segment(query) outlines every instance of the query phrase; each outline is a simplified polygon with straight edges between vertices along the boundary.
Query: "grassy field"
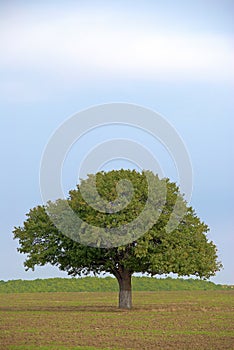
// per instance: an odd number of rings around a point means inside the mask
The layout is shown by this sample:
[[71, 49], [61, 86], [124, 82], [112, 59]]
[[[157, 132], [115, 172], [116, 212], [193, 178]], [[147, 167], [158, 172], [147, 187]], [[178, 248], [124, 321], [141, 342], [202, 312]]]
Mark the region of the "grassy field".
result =
[[74, 349], [92, 350], [97, 349], [138, 349], [142, 350], [147, 349], [200, 349], [234, 349], [233, 313], [234, 301], [234, 290], [229, 290], [217, 291], [168, 291], [146, 292], [134, 292], [133, 297], [134, 307], [131, 311], [125, 310], [121, 311], [117, 307], [117, 293], [111, 292], [99, 292], [93, 293], [89, 292], [37, 293], [12, 293], [0, 295], [0, 349], [10, 349], [14, 350], [29, 349], [53, 350], [61, 349], [65, 350]]
[[[119, 288], [118, 283], [116, 278], [110, 277], [101, 278], [87, 276], [89, 277], [77, 278], [54, 278], [30, 280], [20, 280], [0, 281], [0, 293], [48, 292], [117, 292]], [[218, 285], [208, 281], [197, 279], [167, 278], [137, 277], [133, 276], [132, 281], [133, 291], [160, 291], [173, 290], [177, 291], [182, 290], [216, 290], [231, 289], [231, 286]]]

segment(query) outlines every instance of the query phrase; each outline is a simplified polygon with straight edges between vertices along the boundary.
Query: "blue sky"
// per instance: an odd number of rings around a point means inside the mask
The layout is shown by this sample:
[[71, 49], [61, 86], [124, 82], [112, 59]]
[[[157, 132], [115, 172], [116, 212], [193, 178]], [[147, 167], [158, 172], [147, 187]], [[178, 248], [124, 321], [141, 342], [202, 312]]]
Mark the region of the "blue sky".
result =
[[[233, 270], [233, 185], [233, 125], [232, 118], [234, 114], [233, 91], [234, 76], [233, 65], [233, 1], [175, 1], [85, 1], [42, 1], [38, 2], [16, 1], [0, 1], [0, 101], [1, 165], [0, 182], [1, 194], [0, 279], [23, 279], [66, 275], [51, 267], [38, 267], [35, 272], [25, 272], [23, 266], [24, 257], [16, 252], [17, 242], [12, 240], [12, 227], [21, 225], [29, 209], [42, 202], [39, 184], [40, 161], [45, 147], [51, 135], [61, 123], [74, 113], [97, 104], [116, 102], [134, 103], [159, 112], [172, 124], [184, 141], [190, 156], [194, 174], [192, 204], [198, 214], [210, 227], [209, 237], [217, 244], [220, 258], [225, 268], [212, 280], [218, 283], [234, 283]], [[65, 163], [63, 180], [65, 190], [75, 187], [79, 149], [88, 149], [98, 142], [124, 133], [127, 138], [142, 137], [146, 145], [154, 151], [151, 140], [145, 136], [138, 135], [132, 129], [103, 129], [101, 137], [94, 134], [73, 148]], [[163, 152], [158, 154], [166, 176], [174, 177], [169, 161], [165, 161]]]

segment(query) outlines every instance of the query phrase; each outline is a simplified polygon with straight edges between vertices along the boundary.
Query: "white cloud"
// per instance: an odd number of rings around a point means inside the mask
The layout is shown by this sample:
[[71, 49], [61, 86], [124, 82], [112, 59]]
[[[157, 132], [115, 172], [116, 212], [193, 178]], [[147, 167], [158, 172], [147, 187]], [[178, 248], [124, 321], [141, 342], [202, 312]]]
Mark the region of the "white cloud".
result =
[[1, 55], [0, 60], [1, 65], [6, 70], [15, 69], [40, 73], [54, 76], [58, 75], [69, 81], [80, 79], [87, 79], [103, 76], [111, 79], [121, 77], [140, 79], [172, 79], [225, 81], [233, 78], [233, 72], [231, 44], [227, 38], [214, 34], [206, 33], [200, 34], [183, 33], [161, 30], [156, 25], [153, 31], [146, 28], [141, 30], [125, 21], [123, 27], [110, 16], [85, 12], [71, 13], [62, 14], [58, 12], [57, 16], [43, 19], [39, 16], [32, 16], [27, 15], [13, 16], [2, 21], [0, 28], [1, 37], [0, 42]]

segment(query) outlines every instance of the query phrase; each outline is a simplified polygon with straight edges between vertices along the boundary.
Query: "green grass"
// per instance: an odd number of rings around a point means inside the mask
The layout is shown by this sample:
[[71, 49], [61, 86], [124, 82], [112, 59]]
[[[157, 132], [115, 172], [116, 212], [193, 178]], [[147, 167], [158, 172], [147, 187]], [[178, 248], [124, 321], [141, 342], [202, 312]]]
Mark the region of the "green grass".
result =
[[12, 293], [0, 295], [0, 350], [32, 350], [36, 349], [47, 350], [73, 350], [78, 349], [89, 350], [113, 350], [134, 349], [139, 350], [174, 349], [185, 350], [190, 349], [194, 350], [225, 349], [230, 350], [234, 348], [234, 331], [233, 326], [234, 290], [203, 290], [199, 291], [173, 291], [133, 292], [133, 310], [121, 310], [117, 308], [118, 298], [118, 292], [100, 292]]
[[[118, 292], [118, 284], [115, 278], [109, 277], [104, 278], [92, 277], [86, 277], [84, 278], [59, 278], [28, 280], [22, 280], [0, 281], [0, 293], [48, 292], [112, 292]], [[215, 290], [232, 288], [227, 286], [217, 285], [211, 282], [201, 280], [185, 279], [180, 278], [176, 279], [169, 278], [161, 279], [145, 277], [133, 277], [132, 282], [134, 292], [135, 291], [149, 291], [172, 290]]]

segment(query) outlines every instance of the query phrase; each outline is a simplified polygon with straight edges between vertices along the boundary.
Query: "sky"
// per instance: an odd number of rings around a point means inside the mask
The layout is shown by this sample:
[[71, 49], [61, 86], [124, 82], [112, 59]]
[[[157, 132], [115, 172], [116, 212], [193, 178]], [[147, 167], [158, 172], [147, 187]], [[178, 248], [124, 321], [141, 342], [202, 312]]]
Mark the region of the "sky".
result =
[[[1, 192], [0, 253], [0, 280], [63, 277], [67, 275], [52, 266], [39, 267], [33, 272], [24, 270], [23, 262], [25, 257], [17, 252], [18, 242], [13, 240], [12, 230], [14, 226], [22, 225], [26, 214], [33, 207], [42, 203], [39, 180], [42, 155], [53, 133], [74, 114], [96, 105], [112, 103], [130, 103], [155, 111], [168, 121], [183, 141], [190, 158], [193, 171], [193, 189], [191, 203], [199, 217], [209, 225], [210, 229], [208, 236], [217, 246], [224, 269], [211, 279], [214, 283], [234, 284], [233, 235], [233, 123], [234, 108], [233, 95], [234, 72], [233, 68], [233, 17], [234, 5], [231, 0], [210, 0], [186, 1], [180, 0], [148, 1], [39, 1], [3, 1], [0, 4], [0, 103], [1, 162], [0, 183]], [[134, 140], [150, 149], [163, 170], [164, 175], [176, 181], [175, 167], [165, 148], [144, 131], [125, 125], [109, 125], [90, 132], [71, 146], [63, 165], [62, 174], [64, 193], [76, 186], [78, 169], [82, 160], [96, 145], [111, 139], [122, 138]], [[120, 167], [133, 168], [137, 165], [129, 160], [114, 159], [102, 167], [107, 170]]]

